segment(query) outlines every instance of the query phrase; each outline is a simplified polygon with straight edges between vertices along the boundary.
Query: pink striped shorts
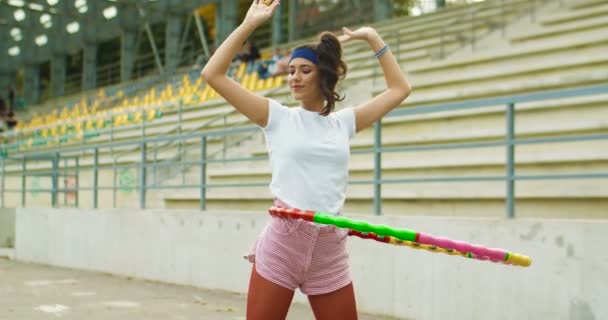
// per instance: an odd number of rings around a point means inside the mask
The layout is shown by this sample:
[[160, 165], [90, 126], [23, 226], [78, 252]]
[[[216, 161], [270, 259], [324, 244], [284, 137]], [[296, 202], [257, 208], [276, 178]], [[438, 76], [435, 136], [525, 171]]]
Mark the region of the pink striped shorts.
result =
[[[351, 283], [346, 246], [347, 230], [330, 226], [323, 226], [306, 221], [282, 218], [272, 216], [271, 220], [262, 232], [245, 258], [254, 263], [258, 274], [269, 281], [291, 290], [298, 288], [306, 295], [317, 295], [329, 293], [344, 287]], [[277, 200], [274, 205], [280, 206], [281, 202]]]

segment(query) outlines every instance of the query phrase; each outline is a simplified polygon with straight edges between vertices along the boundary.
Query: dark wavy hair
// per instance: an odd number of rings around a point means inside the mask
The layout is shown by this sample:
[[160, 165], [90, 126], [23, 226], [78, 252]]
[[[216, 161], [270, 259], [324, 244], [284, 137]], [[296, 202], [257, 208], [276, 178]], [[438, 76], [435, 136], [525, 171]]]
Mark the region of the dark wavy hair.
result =
[[319, 43], [304, 45], [297, 48], [308, 48], [314, 50], [317, 54], [319, 60], [318, 69], [319, 67], [320, 89], [327, 102], [320, 115], [326, 116], [333, 112], [335, 108], [336, 102], [344, 100], [335, 90], [337, 84], [339, 80], [345, 77], [347, 70], [347, 65], [342, 59], [342, 48], [341, 44], [335, 35], [329, 32], [325, 32], [319, 35]]

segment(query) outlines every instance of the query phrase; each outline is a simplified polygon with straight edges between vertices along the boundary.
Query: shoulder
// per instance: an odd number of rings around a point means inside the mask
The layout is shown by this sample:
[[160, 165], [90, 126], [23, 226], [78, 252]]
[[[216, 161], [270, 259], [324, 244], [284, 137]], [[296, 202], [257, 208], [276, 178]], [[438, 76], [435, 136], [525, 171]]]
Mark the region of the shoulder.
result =
[[355, 135], [356, 131], [356, 124], [355, 113], [353, 108], [345, 108], [333, 113], [338, 122], [346, 131], [350, 139]]
[[282, 104], [276, 100], [272, 99], [269, 99], [269, 112], [267, 125], [263, 129], [267, 130], [271, 130], [277, 127], [282, 121], [286, 119], [291, 111], [291, 109]]

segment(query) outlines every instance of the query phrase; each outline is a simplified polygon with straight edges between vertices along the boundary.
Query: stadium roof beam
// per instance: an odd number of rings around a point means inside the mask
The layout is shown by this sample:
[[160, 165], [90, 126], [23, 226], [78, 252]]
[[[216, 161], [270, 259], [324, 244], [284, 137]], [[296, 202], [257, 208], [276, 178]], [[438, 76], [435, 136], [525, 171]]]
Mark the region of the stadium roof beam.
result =
[[[168, 15], [173, 15], [173, 21], [166, 31], [176, 36], [164, 42], [171, 42], [169, 50], [165, 47], [166, 63], [161, 60], [162, 49], [158, 46], [158, 38], [151, 37], [156, 43], [151, 42], [152, 51], [155, 51], [155, 60], [161, 74], [166, 70], [170, 71], [180, 59], [189, 25], [184, 27], [185, 18], [189, 18], [190, 22], [200, 23], [193, 14], [195, 10], [206, 4], [215, 3], [221, 6], [228, 2], [238, 2], [234, 0], [79, 0], [0, 0], [0, 33], [3, 33], [0, 49], [0, 68], [3, 72], [14, 73], [20, 69], [24, 70], [26, 91], [30, 93], [26, 99], [28, 103], [36, 103], [39, 97], [40, 79], [40, 64], [50, 61], [50, 96], [61, 96], [65, 91], [67, 56], [82, 51], [85, 73], [82, 79], [84, 87], [94, 87], [98, 81], [92, 71], [92, 67], [98, 60], [96, 49], [99, 43], [121, 37], [121, 79], [125, 81], [131, 78], [134, 69], [140, 35], [145, 42], [147, 36], [152, 36], [150, 27], [160, 22], [165, 23]], [[203, 43], [204, 48], [207, 53], [210, 49]], [[231, 4], [227, 7], [237, 7]], [[229, 17], [233, 19], [234, 14]]]
[[24, 5], [17, 5], [9, 0], [5, 0], [0, 2], [0, 4], [5, 6], [23, 10], [28, 11], [42, 13], [46, 13], [54, 15], [65, 15], [76, 19], [76, 15], [68, 12], [64, 12], [55, 8], [56, 7], [50, 7], [37, 2], [29, 1], [21, 1]]
[[96, 67], [97, 69], [98, 43], [97, 34], [96, 30], [100, 28], [100, 23], [97, 17], [99, 2], [92, 1], [86, 5], [90, 6], [87, 11], [83, 14], [81, 21], [84, 23], [85, 20], [92, 24], [93, 27], [90, 26], [84, 27], [81, 33], [83, 50], [83, 61], [82, 82], [81, 86], [83, 90], [95, 89], [97, 82], [97, 78]]
[[[0, 97], [2, 97], [6, 102], [8, 98], [8, 93], [6, 89], [11, 83], [11, 71], [9, 59], [0, 59]], [[0, 52], [6, 53], [8, 49], [8, 42], [9, 34], [3, 30], [0, 29]]]

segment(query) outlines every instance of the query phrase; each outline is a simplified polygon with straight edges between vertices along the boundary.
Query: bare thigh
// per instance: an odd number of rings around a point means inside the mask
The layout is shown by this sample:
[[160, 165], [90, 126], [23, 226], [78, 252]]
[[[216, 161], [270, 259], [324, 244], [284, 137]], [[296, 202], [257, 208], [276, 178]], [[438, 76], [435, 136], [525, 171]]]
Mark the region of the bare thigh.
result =
[[252, 269], [247, 300], [247, 320], [285, 320], [292, 300], [294, 295], [294, 291], [288, 289], [278, 285], [260, 276], [257, 272], [254, 264]]
[[356, 303], [353, 285], [351, 282], [349, 285], [330, 293], [319, 295], [313, 295], [308, 297], [316, 319], [321, 320], [341, 319], [348, 320], [357, 320], [357, 312]]

